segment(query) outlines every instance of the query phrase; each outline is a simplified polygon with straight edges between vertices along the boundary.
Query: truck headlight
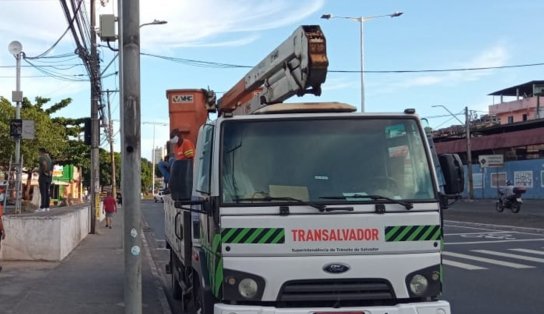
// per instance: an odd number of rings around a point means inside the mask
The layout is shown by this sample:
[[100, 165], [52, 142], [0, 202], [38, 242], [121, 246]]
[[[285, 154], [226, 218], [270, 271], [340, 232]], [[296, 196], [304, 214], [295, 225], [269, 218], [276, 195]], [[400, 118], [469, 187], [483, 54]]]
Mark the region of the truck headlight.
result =
[[246, 278], [241, 280], [238, 286], [238, 290], [240, 294], [241, 295], [245, 298], [251, 299], [252, 298], [257, 294], [258, 290], [258, 285], [256, 281], [250, 278]]
[[423, 275], [417, 274], [411, 278], [411, 279], [409, 284], [411, 292], [416, 295], [420, 296], [424, 294], [426, 292], [428, 285], [428, 281]]

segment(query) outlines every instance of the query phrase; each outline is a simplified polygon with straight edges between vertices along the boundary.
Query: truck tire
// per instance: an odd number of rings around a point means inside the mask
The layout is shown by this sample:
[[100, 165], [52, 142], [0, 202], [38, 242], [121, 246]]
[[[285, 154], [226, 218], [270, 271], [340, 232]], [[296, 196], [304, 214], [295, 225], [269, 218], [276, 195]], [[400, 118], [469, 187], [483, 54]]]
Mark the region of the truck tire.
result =
[[[205, 288], [201, 287], [198, 280], [194, 280], [195, 287], [194, 291], [196, 291], [195, 303], [195, 314], [214, 314], [214, 306], [215, 300], [210, 290]], [[198, 273], [194, 272], [193, 277], [198, 279]]]
[[180, 284], [179, 281], [180, 276], [178, 268], [178, 264], [175, 259], [177, 259], [172, 251], [170, 251], [170, 261], [171, 273], [172, 293], [172, 297], [176, 300], [181, 300], [182, 298], [182, 289]]

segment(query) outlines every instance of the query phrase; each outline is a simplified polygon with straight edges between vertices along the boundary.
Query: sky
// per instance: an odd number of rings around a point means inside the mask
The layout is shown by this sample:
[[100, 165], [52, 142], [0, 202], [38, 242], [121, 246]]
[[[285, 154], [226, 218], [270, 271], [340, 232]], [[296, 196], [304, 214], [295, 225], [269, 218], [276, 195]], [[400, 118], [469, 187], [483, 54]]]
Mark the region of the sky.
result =
[[[339, 17], [368, 17], [385, 15], [400, 11], [404, 14], [396, 18], [384, 17], [368, 19], [363, 23], [365, 112], [399, 112], [411, 107], [435, 129], [459, 123], [455, 116], [463, 122], [465, 106], [479, 116], [488, 113], [488, 106], [500, 101], [487, 94], [513, 86], [542, 78], [544, 42], [538, 32], [543, 28], [544, 2], [535, 0], [453, 1], [419, 0], [281, 0], [269, 1], [247, 0], [140, 0], [140, 24], [163, 19], [168, 24], [144, 26], [140, 29], [141, 53], [176, 58], [176, 61], [141, 55], [141, 112], [142, 156], [150, 160], [153, 145], [158, 146], [167, 140], [168, 132], [168, 111], [166, 89], [210, 88], [220, 96], [227, 91], [247, 73], [250, 68], [207, 66], [185, 60], [192, 60], [233, 65], [255, 66], [301, 25], [320, 25], [326, 38], [329, 71], [320, 96], [292, 97], [289, 102], [316, 101], [337, 101], [352, 104], [361, 110], [360, 82], [361, 47], [359, 22]], [[0, 95], [11, 101], [11, 92], [16, 89], [15, 59], [8, 50], [9, 43], [16, 40], [22, 43], [26, 57], [36, 57], [48, 50], [66, 31], [68, 24], [59, 0], [0, 0], [0, 47], [0, 89]], [[40, 71], [22, 60], [21, 86], [24, 96], [32, 100], [37, 96], [51, 98], [50, 105], [68, 97], [73, 100], [71, 105], [59, 112], [59, 116], [78, 118], [90, 116], [90, 87], [84, 67], [74, 52], [76, 45], [69, 31], [48, 54], [50, 58], [31, 59], [32, 64], [42, 66]], [[103, 90], [119, 90], [116, 52], [109, 49], [105, 42], [98, 42], [103, 74]], [[110, 93], [109, 98], [115, 135], [115, 150], [119, 152], [119, 93]], [[99, 0], [97, 4], [99, 14], [116, 14], [117, 0]], [[326, 12], [338, 18], [326, 20], [319, 18]], [[90, 11], [90, 0], [84, 0], [84, 10]], [[110, 149], [105, 141], [101, 147]], [[398, 73], [405, 70], [417, 72]]]

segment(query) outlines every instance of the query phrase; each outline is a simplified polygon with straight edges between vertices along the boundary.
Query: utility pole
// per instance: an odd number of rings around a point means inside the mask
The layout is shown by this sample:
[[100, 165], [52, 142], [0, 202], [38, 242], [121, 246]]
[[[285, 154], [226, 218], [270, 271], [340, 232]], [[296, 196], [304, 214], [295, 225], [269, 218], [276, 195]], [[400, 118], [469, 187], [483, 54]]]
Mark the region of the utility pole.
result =
[[467, 168], [468, 186], [469, 192], [468, 190], [469, 199], [474, 199], [473, 190], [473, 186], [472, 163], [472, 155], [470, 139], [471, 136], [470, 131], [470, 117], [468, 107], [465, 107], [465, 121], [464, 123], [454, 114], [446, 107], [443, 105], [434, 105], [431, 107], [441, 107], [444, 109], [452, 116], [463, 125], [465, 126], [466, 143], [467, 163]]
[[94, 235], [96, 224], [96, 216], [99, 206], [99, 192], [100, 188], [99, 177], [99, 132], [98, 109], [98, 102], [101, 94], [99, 81], [100, 79], [99, 74], [100, 72], [98, 62], [96, 36], [96, 13], [95, 0], [91, 0], [90, 3], [91, 38], [90, 57], [90, 67], [91, 99], [91, 174], [90, 191], [91, 197], [90, 212], [90, 220], [91, 224], [90, 233]]
[[116, 184], [116, 177], [115, 158], [113, 146], [113, 121], [111, 118], [111, 114], [110, 93], [117, 92], [119, 91], [117, 90], [112, 91], [108, 90], [106, 90], [107, 97], [108, 113], [108, 138], [110, 149], [110, 160], [111, 164], [112, 182], [112, 193], [113, 197], [116, 197], [117, 193]]
[[141, 118], [140, 105], [140, 59], [139, 0], [119, 0], [120, 40], [121, 82], [121, 99], [122, 181], [124, 219], [124, 258], [125, 270], [124, 291], [125, 313], [130, 314], [142, 314], [142, 260], [141, 256], [142, 236], [140, 198], [141, 186], [141, 141], [140, 122]]
[[474, 198], [473, 187], [473, 183], [472, 160], [471, 140], [470, 125], [470, 117], [468, 107], [465, 107], [465, 124], [466, 132], [465, 130], [466, 138], [467, 163], [467, 164], [469, 197], [471, 200]]

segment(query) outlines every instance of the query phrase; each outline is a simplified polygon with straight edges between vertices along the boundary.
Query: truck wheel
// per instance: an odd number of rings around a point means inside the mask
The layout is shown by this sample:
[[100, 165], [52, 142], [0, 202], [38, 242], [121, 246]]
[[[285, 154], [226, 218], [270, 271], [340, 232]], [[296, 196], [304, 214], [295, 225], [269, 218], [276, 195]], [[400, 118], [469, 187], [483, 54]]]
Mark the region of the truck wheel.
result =
[[519, 212], [521, 208], [521, 204], [516, 202], [517, 203], [512, 204], [511, 209], [511, 210], [513, 213], [517, 213]]
[[180, 276], [179, 275], [179, 271], [175, 259], [174, 255], [172, 251], [170, 251], [170, 263], [171, 271], [172, 293], [172, 297], [176, 300], [180, 300], [182, 297], [182, 289], [180, 284], [179, 281]]
[[[201, 288], [199, 284], [196, 290], [197, 292], [195, 308], [197, 314], [214, 314], [214, 298], [210, 290], [202, 287]], [[195, 278], [198, 278], [198, 274], [194, 273]]]

